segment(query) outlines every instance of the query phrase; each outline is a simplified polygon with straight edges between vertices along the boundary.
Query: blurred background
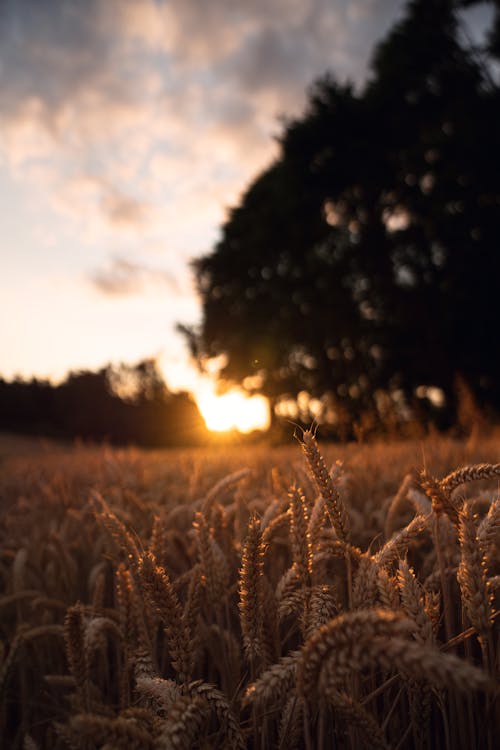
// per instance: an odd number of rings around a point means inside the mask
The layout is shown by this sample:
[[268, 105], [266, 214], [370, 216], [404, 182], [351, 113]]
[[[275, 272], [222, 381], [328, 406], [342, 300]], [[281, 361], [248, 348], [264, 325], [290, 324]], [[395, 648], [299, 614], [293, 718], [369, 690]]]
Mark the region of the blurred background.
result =
[[496, 344], [498, 327], [500, 184], [500, 3], [459, 0], [275, 0], [271, 2], [116, 0], [4, 0], [0, 6], [0, 256], [0, 430], [157, 446], [207, 443], [209, 432], [269, 433], [277, 441], [293, 422], [305, 425], [315, 419], [331, 438], [364, 440], [377, 435], [419, 435], [435, 428], [465, 433], [496, 422], [500, 405], [500, 355]]

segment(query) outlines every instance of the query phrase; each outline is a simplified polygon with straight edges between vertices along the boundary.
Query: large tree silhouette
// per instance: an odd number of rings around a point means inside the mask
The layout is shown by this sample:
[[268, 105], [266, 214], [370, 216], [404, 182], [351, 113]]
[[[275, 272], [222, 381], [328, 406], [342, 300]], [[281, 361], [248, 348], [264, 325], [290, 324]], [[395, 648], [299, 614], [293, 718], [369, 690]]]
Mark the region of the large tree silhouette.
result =
[[449, 0], [415, 0], [373, 55], [370, 79], [360, 93], [327, 75], [312, 87], [304, 117], [286, 123], [281, 137], [279, 158], [253, 182], [222, 228], [222, 238], [211, 253], [193, 264], [204, 308], [201, 328], [190, 332], [191, 345], [200, 359], [225, 354], [221, 378], [241, 382], [250, 374], [260, 376], [252, 382], [273, 399], [307, 390], [312, 396], [328, 394], [355, 411], [372, 403], [377, 392], [397, 393], [411, 403], [419, 386], [439, 386], [451, 401], [453, 380], [459, 373], [482, 400], [500, 406], [500, 352], [494, 344], [500, 316], [495, 302], [500, 278], [498, 223], [500, 212], [500, 92], [491, 74], [491, 56], [498, 53], [498, 16], [485, 49], [472, 48], [462, 30], [458, 4]]

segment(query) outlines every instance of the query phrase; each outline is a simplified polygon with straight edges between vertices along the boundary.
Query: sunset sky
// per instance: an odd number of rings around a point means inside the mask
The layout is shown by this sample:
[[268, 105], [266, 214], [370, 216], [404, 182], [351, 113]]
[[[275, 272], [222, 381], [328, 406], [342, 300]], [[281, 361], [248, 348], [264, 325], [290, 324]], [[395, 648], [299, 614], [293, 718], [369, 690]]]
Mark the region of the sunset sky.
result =
[[[141, 358], [158, 355], [171, 388], [196, 388], [184, 341], [174, 330], [176, 322], [197, 323], [200, 312], [188, 261], [212, 248], [228, 207], [234, 204], [247, 184], [273, 157], [280, 116], [302, 112], [307, 86], [328, 68], [342, 80], [363, 81], [374, 42], [385, 34], [405, 5], [399, 0], [198, 0], [3, 0], [0, 6], [0, 248], [0, 374], [60, 378], [70, 369], [97, 368], [109, 362], [136, 362]], [[481, 7], [469, 15], [472, 32], [481, 23]]]

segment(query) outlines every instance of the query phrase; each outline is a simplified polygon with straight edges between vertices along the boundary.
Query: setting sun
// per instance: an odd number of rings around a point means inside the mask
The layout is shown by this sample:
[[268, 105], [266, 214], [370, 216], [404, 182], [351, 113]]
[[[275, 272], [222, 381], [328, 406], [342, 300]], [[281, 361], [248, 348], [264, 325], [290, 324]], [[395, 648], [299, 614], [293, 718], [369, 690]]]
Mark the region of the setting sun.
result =
[[248, 433], [254, 430], [266, 430], [270, 423], [269, 404], [267, 399], [259, 395], [247, 396], [241, 391], [237, 389], [218, 395], [207, 388], [197, 396], [197, 403], [208, 429], [212, 431], [222, 432], [235, 429], [243, 433]]

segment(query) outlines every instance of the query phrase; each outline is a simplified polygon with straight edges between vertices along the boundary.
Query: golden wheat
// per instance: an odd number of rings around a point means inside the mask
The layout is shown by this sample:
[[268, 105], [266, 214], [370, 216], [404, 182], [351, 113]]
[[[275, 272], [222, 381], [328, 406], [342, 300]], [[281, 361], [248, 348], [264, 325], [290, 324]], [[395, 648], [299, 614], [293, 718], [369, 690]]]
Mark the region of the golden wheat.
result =
[[[83, 450], [5, 465], [0, 490], [5, 502], [0, 518], [0, 735], [12, 750], [108, 750], [120, 748], [258, 749], [321, 750], [331, 747], [467, 750], [493, 746], [498, 715], [500, 554], [500, 498], [491, 489], [474, 491], [473, 481], [493, 481], [499, 474], [497, 439], [468, 445], [434, 438], [427, 444], [427, 471], [417, 475], [422, 446], [331, 446], [322, 451], [310, 429], [302, 434], [302, 451], [246, 449], [209, 454], [181, 451], [172, 454]], [[467, 496], [456, 491], [466, 483]]]

